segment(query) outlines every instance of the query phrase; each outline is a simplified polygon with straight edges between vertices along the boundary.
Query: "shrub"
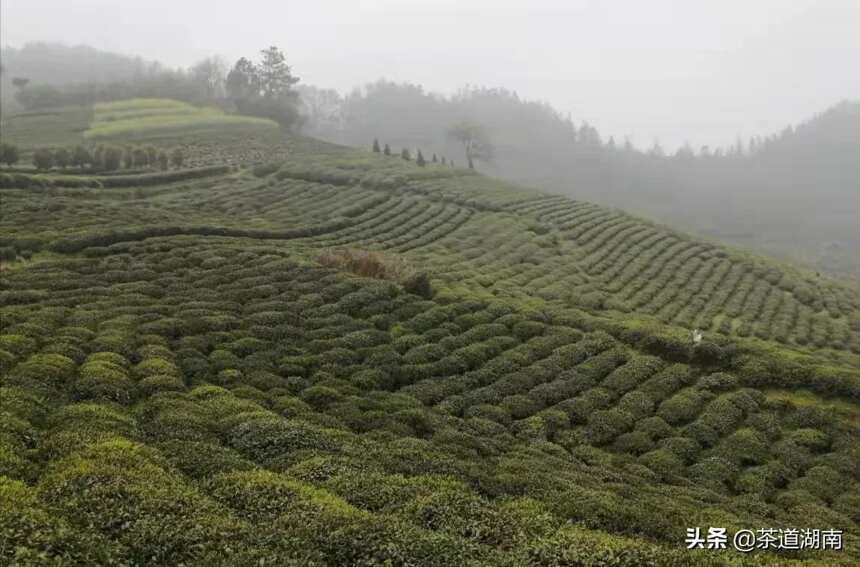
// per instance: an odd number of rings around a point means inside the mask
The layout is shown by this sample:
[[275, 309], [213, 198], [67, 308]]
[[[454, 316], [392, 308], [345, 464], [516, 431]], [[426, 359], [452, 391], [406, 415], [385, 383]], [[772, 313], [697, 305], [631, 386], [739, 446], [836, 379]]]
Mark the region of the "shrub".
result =
[[404, 278], [401, 282], [405, 291], [409, 292], [427, 299], [431, 298], [433, 294], [429, 276], [424, 272], [414, 272]]
[[532, 399], [527, 396], [519, 395], [508, 396], [503, 399], [500, 405], [505, 410], [515, 419], [522, 419], [534, 414], [542, 408]]
[[136, 378], [141, 379], [150, 376], [156, 375], [179, 376], [179, 370], [175, 364], [169, 360], [157, 357], [143, 359], [138, 365], [133, 368], [133, 373]]
[[186, 386], [182, 379], [177, 376], [173, 375], [156, 374], [145, 377], [138, 382], [138, 390], [145, 396], [150, 396], [158, 392], [176, 391], [174, 392], [184, 391]]
[[695, 440], [688, 437], [675, 436], [662, 439], [659, 443], [659, 447], [667, 450], [678, 456], [684, 463], [691, 463], [702, 448], [700, 444]]
[[672, 436], [674, 429], [661, 418], [657, 416], [651, 416], [637, 421], [635, 428], [636, 431], [644, 433], [651, 439], [660, 439]]
[[655, 473], [664, 481], [669, 481], [678, 476], [684, 474], [684, 463], [680, 458], [670, 451], [666, 449], [656, 449], [642, 455], [638, 460]]
[[430, 530], [445, 532], [449, 534], [475, 540], [480, 543], [492, 545], [510, 545], [509, 533], [505, 533], [504, 519], [499, 517], [498, 511], [489, 505], [488, 501], [466, 489], [452, 486], [443, 488], [439, 487], [432, 492], [414, 499], [403, 509], [402, 514], [413, 523]]
[[130, 563], [176, 564], [189, 562], [198, 554], [216, 550], [224, 553], [237, 544], [240, 529], [238, 524], [220, 508], [189, 486], [167, 468], [168, 463], [157, 451], [125, 440], [114, 440], [93, 445], [66, 459], [40, 480], [38, 489], [40, 497], [77, 524], [90, 526], [126, 547]]
[[611, 409], [609, 410], [599, 410], [594, 412], [588, 419], [588, 423], [585, 430], [586, 436], [591, 444], [596, 445], [604, 444], [610, 441], [633, 426], [634, 420], [632, 415], [619, 409]]
[[[674, 565], [688, 567], [696, 565], [707, 565], [703, 556], [666, 549], [640, 540], [612, 535], [575, 526], [566, 526], [557, 532], [529, 543], [525, 551], [527, 558], [523, 563], [537, 567], [578, 566], [635, 567], [642, 565]], [[713, 565], [719, 564], [716, 560]]]
[[321, 254], [317, 259], [320, 264], [328, 267], [351, 272], [364, 277], [394, 281], [400, 283], [406, 291], [425, 297], [429, 297], [433, 294], [427, 273], [416, 271], [401, 258], [394, 255], [371, 251], [342, 249]]
[[124, 403], [130, 401], [133, 395], [134, 385], [124, 368], [116, 364], [96, 359], [94, 361], [91, 356], [88, 361], [80, 367], [80, 374], [73, 387], [73, 391], [78, 399], [99, 399], [110, 400]]
[[[264, 470], [248, 470], [223, 473], [211, 478], [207, 483], [207, 492], [241, 516], [256, 521], [271, 521], [282, 515], [313, 515], [319, 509], [336, 502], [348, 518], [359, 516], [359, 512], [328, 492], [288, 477]], [[336, 529], [336, 524], [328, 528]]]
[[846, 479], [838, 472], [827, 466], [822, 465], [809, 468], [804, 476], [793, 481], [789, 487], [793, 490], [805, 490], [829, 503], [845, 491], [846, 485]]
[[698, 414], [708, 400], [706, 393], [696, 389], [689, 388], [678, 393], [661, 403], [658, 409], [658, 415], [670, 424], [675, 425], [693, 420]]
[[689, 343], [681, 339], [667, 336], [655, 335], [649, 335], [644, 341], [643, 347], [648, 351], [671, 361], [684, 362], [690, 360], [691, 348]]
[[11, 371], [11, 376], [6, 380], [14, 383], [30, 385], [38, 388], [47, 386], [60, 387], [70, 383], [75, 376], [77, 367], [73, 360], [65, 356], [57, 354], [34, 354], [28, 358], [26, 362], [19, 364]]
[[184, 474], [194, 479], [204, 479], [218, 474], [239, 471], [253, 470], [257, 466], [245, 459], [236, 451], [213, 443], [191, 441], [175, 440], [157, 444], [156, 446], [169, 462]]
[[754, 430], [747, 428], [743, 428], [735, 431], [721, 441], [716, 452], [723, 458], [737, 463], [741, 466], [749, 466], [763, 463], [769, 457], [769, 450], [764, 436], [760, 433]]
[[635, 455], [640, 455], [654, 449], [654, 443], [651, 437], [647, 434], [641, 431], [634, 431], [619, 435], [615, 440], [612, 446], [613, 450], [624, 453], [629, 453]]
[[332, 404], [341, 400], [344, 396], [337, 390], [330, 387], [320, 385], [316, 385], [303, 390], [301, 394], [301, 398], [310, 405], [318, 409], [323, 409]]
[[739, 472], [739, 468], [734, 463], [718, 457], [709, 457], [693, 465], [689, 469], [689, 476], [706, 488], [717, 491], [728, 491]]
[[273, 416], [255, 418], [238, 424], [228, 432], [227, 437], [229, 445], [254, 462], [265, 463], [281, 457], [287, 456], [292, 452], [305, 449], [314, 449], [324, 451], [335, 451], [340, 444], [330, 434], [303, 421], [287, 420]]
[[8, 565], [60, 565], [64, 564], [97, 565], [120, 564], [122, 559], [121, 547], [107, 540], [91, 530], [74, 527], [48, 509], [40, 502], [36, 491], [23, 483], [0, 476], [0, 563]]
[[624, 395], [618, 403], [618, 409], [626, 412], [632, 415], [635, 420], [639, 420], [651, 414], [654, 408], [654, 401], [646, 394], [639, 391], [631, 391]]

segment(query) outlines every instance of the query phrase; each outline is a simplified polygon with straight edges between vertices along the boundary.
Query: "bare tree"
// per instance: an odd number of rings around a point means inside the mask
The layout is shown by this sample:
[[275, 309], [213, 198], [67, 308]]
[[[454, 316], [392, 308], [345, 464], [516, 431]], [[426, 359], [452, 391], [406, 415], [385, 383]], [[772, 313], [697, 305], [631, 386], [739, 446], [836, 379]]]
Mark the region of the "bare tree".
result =
[[342, 129], [342, 107], [343, 101], [341, 96], [335, 89], [325, 89], [307, 85], [302, 85], [297, 88], [300, 99], [300, 111], [305, 119], [305, 123], [312, 132], [326, 136], [337, 135]]
[[208, 102], [213, 102], [222, 99], [226, 93], [226, 85], [227, 67], [225, 61], [219, 57], [215, 56], [201, 60], [190, 69], [190, 75], [194, 83], [199, 87], [204, 98]]
[[493, 154], [493, 147], [488, 138], [485, 128], [481, 125], [476, 123], [463, 121], [455, 124], [449, 129], [448, 134], [451, 138], [461, 143], [464, 149], [466, 160], [470, 169], [474, 169], [474, 161], [481, 161], [488, 162], [492, 160]]

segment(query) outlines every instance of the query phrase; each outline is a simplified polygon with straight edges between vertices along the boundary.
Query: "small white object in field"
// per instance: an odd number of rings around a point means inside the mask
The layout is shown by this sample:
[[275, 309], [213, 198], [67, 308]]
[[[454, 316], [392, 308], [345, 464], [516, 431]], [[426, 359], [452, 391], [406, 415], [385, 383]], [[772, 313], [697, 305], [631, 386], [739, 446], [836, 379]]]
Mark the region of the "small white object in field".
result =
[[697, 345], [702, 341], [703, 335], [702, 331], [697, 328], [692, 331], [692, 340], [694, 345]]

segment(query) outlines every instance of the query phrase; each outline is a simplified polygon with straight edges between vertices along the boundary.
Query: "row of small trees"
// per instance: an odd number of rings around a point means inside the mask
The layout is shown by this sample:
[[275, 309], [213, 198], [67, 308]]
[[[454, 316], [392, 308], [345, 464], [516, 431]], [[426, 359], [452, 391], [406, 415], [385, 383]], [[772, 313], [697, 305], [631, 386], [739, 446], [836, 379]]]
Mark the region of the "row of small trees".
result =
[[[393, 155], [392, 151], [389, 145], [386, 143], [382, 149], [377, 139], [374, 139], [372, 149], [373, 153], [380, 153], [387, 156]], [[419, 148], [416, 155], [415, 160], [417, 165], [422, 167], [426, 165], [427, 161]], [[443, 166], [449, 164], [444, 156], [439, 159], [434, 152], [430, 161], [432, 163], [441, 163]], [[407, 161], [412, 161], [412, 157], [411, 153], [407, 148], [403, 148], [400, 154], [401, 158]], [[451, 167], [455, 167], [453, 160], [450, 163]]]
[[70, 148], [65, 147], [53, 148], [38, 148], [33, 155], [33, 164], [37, 169], [46, 171], [56, 167], [63, 170], [68, 167], [89, 168], [100, 171], [113, 171], [123, 168], [157, 168], [165, 171], [170, 167], [182, 167], [185, 161], [185, 155], [182, 149], [177, 147], [170, 151], [160, 150], [151, 145], [145, 146], [130, 146], [126, 147], [100, 144], [91, 149], [81, 145]]

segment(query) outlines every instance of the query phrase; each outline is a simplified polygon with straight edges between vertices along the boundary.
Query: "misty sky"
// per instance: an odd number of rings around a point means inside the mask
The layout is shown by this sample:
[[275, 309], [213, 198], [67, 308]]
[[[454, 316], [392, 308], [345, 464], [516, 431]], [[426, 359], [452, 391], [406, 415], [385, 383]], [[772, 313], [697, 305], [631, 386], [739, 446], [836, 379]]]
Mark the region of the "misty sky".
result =
[[620, 140], [627, 134], [637, 146], [650, 146], [656, 138], [669, 150], [688, 140], [695, 146], [730, 144], [737, 135], [767, 134], [807, 118], [844, 98], [860, 99], [860, 32], [860, 0], [539, 0], [512, 2], [501, 0], [151, 0], [132, 2], [109, 0], [1, 0], [0, 29], [2, 44], [18, 47], [29, 41], [42, 40], [78, 43], [158, 60], [173, 66], [186, 66], [205, 56], [218, 53], [230, 61], [274, 43], [283, 49], [303, 82], [345, 91], [380, 77], [423, 84], [428, 90], [449, 93], [466, 84], [507, 87], [525, 97], [542, 100]]

